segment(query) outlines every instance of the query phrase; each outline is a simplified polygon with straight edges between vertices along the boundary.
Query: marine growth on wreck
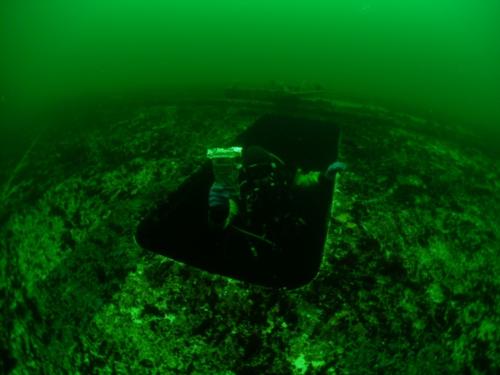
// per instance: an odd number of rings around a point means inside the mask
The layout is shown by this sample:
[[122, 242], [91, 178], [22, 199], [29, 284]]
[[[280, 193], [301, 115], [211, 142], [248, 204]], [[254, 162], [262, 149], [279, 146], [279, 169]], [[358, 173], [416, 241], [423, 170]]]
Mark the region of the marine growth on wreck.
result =
[[42, 4], [5, 2], [0, 9], [0, 374], [219, 374], [223, 375], [460, 374], [500, 374], [500, 259], [499, 76], [498, 7], [492, 2], [411, 0], [401, 3], [382, 0], [342, 2], [311, 1], [119, 2], [62, 2], [54, 0]]

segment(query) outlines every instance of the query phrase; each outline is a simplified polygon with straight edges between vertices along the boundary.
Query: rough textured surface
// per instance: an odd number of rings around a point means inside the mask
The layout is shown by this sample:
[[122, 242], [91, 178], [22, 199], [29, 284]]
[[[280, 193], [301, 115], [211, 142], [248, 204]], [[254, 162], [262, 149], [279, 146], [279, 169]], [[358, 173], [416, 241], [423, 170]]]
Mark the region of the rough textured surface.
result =
[[[192, 106], [139, 108], [123, 119], [79, 133], [48, 135], [40, 140], [4, 194], [9, 200], [4, 204], [0, 234], [0, 307], [3, 319], [0, 334], [0, 373], [197, 374], [252, 374], [495, 373], [500, 371], [499, 224], [499, 171], [497, 161], [477, 150], [436, 135], [421, 120], [361, 107], [342, 111], [343, 133], [340, 153], [350, 170], [338, 176], [330, 228], [321, 269], [315, 281], [297, 290], [272, 290], [213, 275], [139, 249], [132, 236], [139, 219], [152, 204], [174, 190], [203, 160], [206, 147], [227, 143], [258, 117], [258, 113], [231, 106]], [[365, 116], [349, 118], [349, 113], [367, 110]]]

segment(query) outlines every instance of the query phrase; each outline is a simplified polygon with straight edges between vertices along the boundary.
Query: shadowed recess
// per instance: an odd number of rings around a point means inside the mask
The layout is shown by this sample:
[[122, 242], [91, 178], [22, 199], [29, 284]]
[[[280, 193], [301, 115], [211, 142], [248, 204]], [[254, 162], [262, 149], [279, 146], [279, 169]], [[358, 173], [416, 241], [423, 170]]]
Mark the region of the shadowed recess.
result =
[[[211, 164], [207, 162], [182, 185], [163, 202], [159, 202], [156, 208], [149, 213], [139, 225], [136, 237], [138, 244], [146, 249], [207, 271], [265, 286], [294, 288], [304, 285], [313, 279], [318, 272], [323, 253], [323, 248], [326, 235], [328, 215], [332, 200], [333, 184], [329, 183], [300, 191], [294, 196], [293, 209], [308, 223], [300, 230], [289, 230], [281, 234], [280, 251], [276, 252], [266, 248], [265, 243], [258, 243], [259, 257], [253, 256], [250, 249], [248, 236], [231, 227], [222, 236], [212, 235], [207, 224], [208, 192], [213, 180]], [[233, 144], [243, 146], [258, 145], [281, 157], [292, 170], [299, 168], [308, 171], [322, 171], [337, 158], [339, 135], [340, 131], [333, 122], [327, 121], [277, 115], [265, 115], [235, 140]]]

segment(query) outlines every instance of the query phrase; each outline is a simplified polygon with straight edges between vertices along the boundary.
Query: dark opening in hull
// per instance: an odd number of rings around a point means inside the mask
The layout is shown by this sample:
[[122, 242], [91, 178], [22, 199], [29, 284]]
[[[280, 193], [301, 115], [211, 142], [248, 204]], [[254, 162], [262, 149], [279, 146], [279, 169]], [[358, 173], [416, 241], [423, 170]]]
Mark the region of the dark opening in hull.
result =
[[[265, 243], [252, 240], [246, 235], [233, 228], [228, 229], [222, 236], [215, 236], [209, 229], [207, 224], [208, 192], [213, 180], [211, 165], [208, 161], [199, 171], [194, 174], [175, 192], [171, 194], [166, 202], [162, 202], [140, 223], [136, 236], [137, 242], [144, 248], [210, 272], [266, 286], [294, 288], [306, 284], [314, 278], [320, 267], [327, 227], [327, 221], [332, 198], [333, 187], [331, 183], [300, 191], [293, 201], [294, 208], [304, 219], [307, 225], [297, 232], [292, 230], [282, 236], [283, 240], [279, 245], [279, 252], [274, 252], [267, 248]], [[234, 141], [233, 145], [247, 146], [258, 145], [279, 156], [293, 170], [297, 169], [322, 171], [337, 158], [339, 131], [333, 122], [274, 115], [268, 115], [263, 117]], [[250, 243], [257, 246], [260, 255], [256, 257], [250, 250]]]

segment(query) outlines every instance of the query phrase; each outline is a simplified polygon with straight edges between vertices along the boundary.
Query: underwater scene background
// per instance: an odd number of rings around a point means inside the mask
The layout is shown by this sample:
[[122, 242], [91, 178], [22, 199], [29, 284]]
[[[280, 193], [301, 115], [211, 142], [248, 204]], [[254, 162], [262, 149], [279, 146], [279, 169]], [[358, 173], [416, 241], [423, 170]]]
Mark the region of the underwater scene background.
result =
[[[187, 1], [5, 1], [0, 6], [0, 374], [29, 374], [497, 374], [500, 370], [500, 240], [500, 168], [500, 3], [494, 0], [324, 1], [241, 0]], [[230, 146], [258, 124], [269, 126], [268, 138], [277, 137], [272, 118], [289, 119], [294, 124], [329, 123], [339, 140], [331, 154], [349, 166], [335, 177], [319, 267], [315, 277], [297, 288], [271, 288], [183, 263], [141, 247], [135, 232], [148, 213], [177, 196], [206, 164], [206, 148]], [[314, 139], [306, 125], [307, 140]]]
[[85, 93], [161, 88], [171, 85], [227, 85], [241, 82], [256, 85], [273, 81], [288, 84], [308, 83], [322, 86], [339, 97], [359, 99], [422, 112], [429, 116], [444, 117], [475, 125], [497, 125], [499, 120], [500, 52], [499, 2], [492, 0], [389, 1], [385, 0], [323, 1], [244, 0], [184, 1], [133, 0], [81, 1], [67, 2], [61, 0], [18, 2], [8, 0], [1, 4], [2, 90], [5, 100], [24, 99], [31, 105]]

